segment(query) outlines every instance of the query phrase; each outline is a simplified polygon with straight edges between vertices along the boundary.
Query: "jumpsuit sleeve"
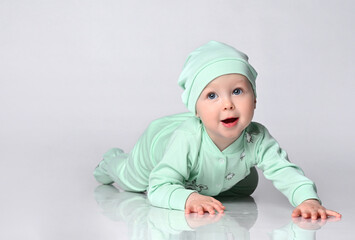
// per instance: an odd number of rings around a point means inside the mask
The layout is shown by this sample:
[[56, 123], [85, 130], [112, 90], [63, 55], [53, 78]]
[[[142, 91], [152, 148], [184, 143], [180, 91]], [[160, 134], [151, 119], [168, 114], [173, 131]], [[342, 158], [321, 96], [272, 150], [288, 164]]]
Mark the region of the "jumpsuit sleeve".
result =
[[289, 161], [287, 154], [279, 145], [275, 139], [271, 136], [266, 128], [261, 130], [262, 136], [259, 145], [256, 149], [256, 155], [257, 167], [262, 170], [266, 178], [272, 181], [275, 187], [285, 195], [293, 206], [295, 207], [307, 199], [315, 199], [320, 200], [317, 194], [316, 186], [310, 179], [306, 178], [301, 168]]
[[152, 205], [159, 207], [178, 210], [185, 210], [185, 203], [190, 194], [196, 191], [185, 189], [184, 183], [189, 177], [193, 164], [191, 161], [191, 150], [197, 150], [193, 147], [197, 142], [189, 141], [190, 135], [178, 133], [172, 136], [167, 146], [164, 154], [161, 160], [152, 171], [149, 179], [148, 198]]

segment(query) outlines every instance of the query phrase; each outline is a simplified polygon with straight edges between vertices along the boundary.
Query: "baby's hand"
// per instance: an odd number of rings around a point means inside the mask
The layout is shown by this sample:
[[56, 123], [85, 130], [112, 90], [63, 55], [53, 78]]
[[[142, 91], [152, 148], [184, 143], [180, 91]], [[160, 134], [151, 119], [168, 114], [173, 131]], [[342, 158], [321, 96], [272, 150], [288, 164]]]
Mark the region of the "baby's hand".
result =
[[220, 213], [223, 213], [225, 208], [222, 204], [222, 203], [212, 197], [201, 195], [197, 193], [192, 193], [188, 198], [186, 202], [185, 208], [185, 212], [186, 214], [195, 213], [202, 215], [205, 213], [203, 212], [208, 212], [211, 214], [215, 214], [215, 210]]
[[292, 217], [297, 217], [301, 216], [306, 219], [310, 218], [315, 220], [319, 218], [325, 219], [329, 216], [333, 216], [338, 218], [342, 217], [340, 216], [342, 215], [334, 211], [330, 210], [327, 209], [322, 206], [321, 205], [318, 200], [314, 199], [308, 199], [310, 200], [306, 200], [296, 207], [292, 213]]

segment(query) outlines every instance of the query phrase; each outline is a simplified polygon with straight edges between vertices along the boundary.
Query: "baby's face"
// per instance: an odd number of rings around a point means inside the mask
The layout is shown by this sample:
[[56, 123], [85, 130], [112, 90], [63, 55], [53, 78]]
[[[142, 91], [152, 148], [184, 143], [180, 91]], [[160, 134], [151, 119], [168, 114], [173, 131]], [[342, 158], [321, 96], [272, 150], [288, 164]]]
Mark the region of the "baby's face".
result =
[[208, 134], [217, 147], [222, 151], [237, 139], [245, 128], [249, 125], [253, 117], [256, 104], [256, 100], [251, 85], [245, 76], [238, 74], [229, 74], [220, 76], [209, 83], [202, 92], [196, 103], [196, 115], [200, 118], [204, 125]]

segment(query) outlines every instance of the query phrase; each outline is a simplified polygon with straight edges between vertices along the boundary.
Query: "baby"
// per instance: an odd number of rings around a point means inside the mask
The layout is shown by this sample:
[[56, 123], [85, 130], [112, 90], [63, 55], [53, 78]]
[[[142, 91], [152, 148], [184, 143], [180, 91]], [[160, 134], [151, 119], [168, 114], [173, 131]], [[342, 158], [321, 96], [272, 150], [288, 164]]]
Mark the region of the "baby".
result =
[[149, 201], [155, 206], [172, 209], [183, 210], [187, 213], [209, 214], [222, 213], [225, 208], [222, 203], [211, 196], [247, 196], [253, 193], [258, 183], [257, 167], [262, 170], [266, 178], [271, 180], [276, 188], [284, 194], [295, 208], [291, 216], [316, 219], [331, 216], [340, 217], [340, 214], [322, 207], [313, 182], [305, 177], [301, 169], [289, 161], [286, 153], [263, 125], [252, 121], [256, 102], [256, 71], [249, 63], [246, 55], [232, 47], [216, 41], [211, 41], [192, 52], [186, 62], [178, 82], [183, 89], [182, 100], [190, 112], [165, 117], [152, 122], [129, 154], [115, 148], [108, 151], [93, 173], [95, 177], [102, 184], [117, 183], [123, 190], [137, 192], [147, 192]]

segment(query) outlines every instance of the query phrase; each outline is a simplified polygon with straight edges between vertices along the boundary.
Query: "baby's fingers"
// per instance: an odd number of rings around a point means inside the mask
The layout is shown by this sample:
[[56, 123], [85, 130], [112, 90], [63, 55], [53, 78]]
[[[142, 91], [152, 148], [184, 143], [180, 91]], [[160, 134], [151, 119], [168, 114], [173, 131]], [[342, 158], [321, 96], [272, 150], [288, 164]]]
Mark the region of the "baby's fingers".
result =
[[223, 213], [225, 208], [222, 204], [220, 204], [214, 203], [214, 209], [219, 213]]
[[203, 215], [204, 213], [204, 208], [200, 205], [199, 204], [196, 208], [196, 210], [195, 213], [196, 211], [199, 215]]
[[215, 210], [214, 206], [209, 205], [208, 204], [205, 208], [206, 211], [210, 213], [208, 214], [214, 215], [215, 214]]
[[203, 215], [205, 211], [209, 212], [212, 211], [214, 212], [213, 208], [211, 207], [212, 210], [211, 210], [206, 206], [201, 205], [199, 204], [200, 205], [196, 205], [186, 208], [185, 210], [185, 214], [196, 213], [199, 215]]
[[295, 211], [292, 212], [292, 217], [297, 217], [301, 216], [301, 210], [297, 208], [293, 210]]
[[189, 208], [185, 208], [185, 214], [189, 214], [192, 213], [191, 209]]
[[206, 203], [208, 204], [203, 204], [202, 206], [204, 210], [204, 212], [208, 212], [209, 214], [214, 215], [216, 210], [217, 212], [222, 213], [223, 213], [223, 211], [222, 207], [215, 203]]
[[324, 209], [320, 209], [319, 208], [318, 213], [321, 219], [326, 219], [327, 217], [326, 210]]
[[214, 198], [212, 198], [213, 202], [215, 203], [223, 209], [225, 209], [225, 208], [221, 202]]
[[329, 216], [333, 216], [339, 218], [343, 217], [342, 216], [341, 214], [335, 211], [331, 210], [327, 210], [329, 209], [325, 210], [326, 215]]
[[318, 214], [315, 212], [313, 212], [302, 210], [298, 208], [296, 208], [292, 213], [292, 217], [298, 217], [300, 216], [306, 219], [315, 217], [316, 217], [316, 219]]

